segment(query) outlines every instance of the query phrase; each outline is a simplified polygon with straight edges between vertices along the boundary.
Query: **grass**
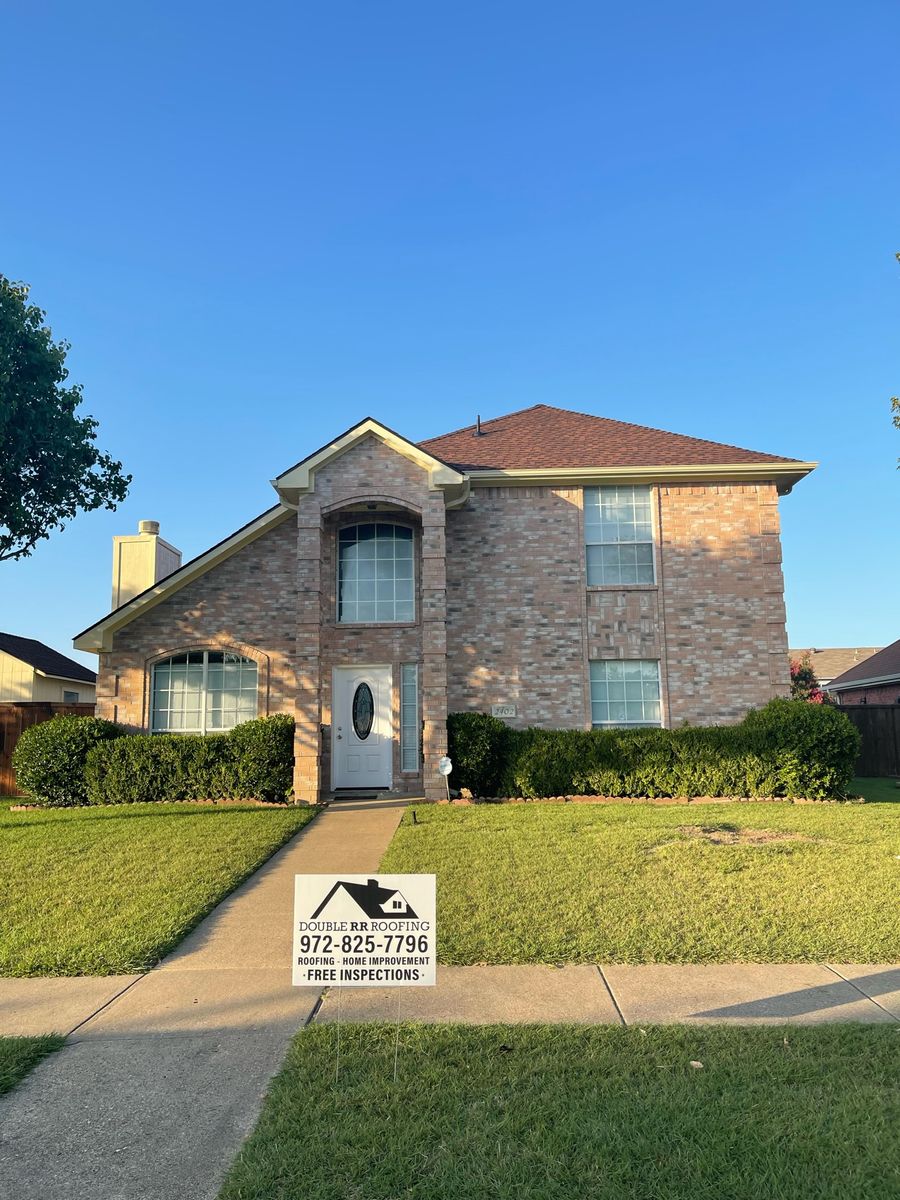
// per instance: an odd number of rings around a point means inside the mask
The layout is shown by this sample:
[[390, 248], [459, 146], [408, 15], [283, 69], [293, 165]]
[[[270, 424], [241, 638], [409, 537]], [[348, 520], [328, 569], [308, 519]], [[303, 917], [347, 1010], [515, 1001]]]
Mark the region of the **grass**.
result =
[[394, 1026], [349, 1025], [341, 1031], [341, 1075], [335, 1086], [335, 1026], [312, 1026], [296, 1037], [284, 1067], [270, 1089], [260, 1121], [228, 1175], [219, 1200], [515, 1200], [823, 1200], [859, 1200], [898, 1194], [900, 1150], [899, 1030], [889, 1026], [831, 1026], [788, 1028], [499, 1026], [400, 1026], [399, 1083], [393, 1084]]
[[868, 802], [900, 802], [900, 780], [885, 778], [855, 778], [852, 782], [850, 789], [851, 794], [862, 795]]
[[61, 1036], [52, 1035], [40, 1037], [0, 1037], [0, 1097], [8, 1092], [39, 1062], [50, 1053], [59, 1049], [63, 1044], [65, 1039]]
[[593, 805], [421, 806], [406, 813], [381, 865], [384, 871], [437, 873], [439, 959], [445, 963], [666, 962], [676, 963], [825, 961], [874, 963], [900, 961], [900, 809], [896, 805], [812, 806], [750, 802], [693, 806]]
[[0, 976], [108, 975], [146, 970], [177, 944], [202, 917], [313, 817], [315, 811], [302, 806], [281, 808], [150, 804], [100, 808], [86, 808], [0, 813]]

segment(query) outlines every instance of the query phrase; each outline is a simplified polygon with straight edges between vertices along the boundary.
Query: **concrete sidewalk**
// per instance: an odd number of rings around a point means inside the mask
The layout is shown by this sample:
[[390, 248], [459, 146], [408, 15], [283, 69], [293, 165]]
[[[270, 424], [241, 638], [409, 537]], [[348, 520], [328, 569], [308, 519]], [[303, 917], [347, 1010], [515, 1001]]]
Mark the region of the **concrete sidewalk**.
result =
[[75, 1030], [62, 1050], [48, 1058], [0, 1103], [0, 1195], [23, 1200], [213, 1200], [227, 1169], [256, 1121], [268, 1083], [283, 1061], [289, 1039], [312, 1015], [321, 992], [291, 986], [293, 878], [296, 873], [338, 871], [360, 873], [376, 870], [402, 815], [403, 801], [341, 801], [330, 806], [217, 908], [161, 965], [146, 975], [103, 980], [9, 980], [0, 991], [0, 1010], [31, 999], [37, 1005], [28, 1022], [45, 1022], [39, 1033]]
[[761, 1024], [818, 1024], [826, 1022], [900, 1023], [900, 965], [736, 964], [732, 965], [616, 965], [439, 967], [435, 988], [383, 989], [330, 989], [315, 1016], [317, 1022], [397, 1021], [398, 1007], [401, 1020], [479, 1024], [533, 1022], [646, 1024], [663, 1023], [756, 1025]]

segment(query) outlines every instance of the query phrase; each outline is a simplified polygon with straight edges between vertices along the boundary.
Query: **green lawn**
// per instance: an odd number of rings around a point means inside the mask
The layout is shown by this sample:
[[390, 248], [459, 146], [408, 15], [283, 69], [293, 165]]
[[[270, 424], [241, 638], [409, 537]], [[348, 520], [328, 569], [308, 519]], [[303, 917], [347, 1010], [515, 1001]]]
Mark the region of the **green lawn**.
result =
[[515, 1200], [863, 1200], [899, 1195], [900, 1185], [900, 1031], [892, 1027], [743, 1028], [512, 1026], [400, 1026], [399, 1083], [393, 1084], [394, 1026], [345, 1026], [341, 1032], [341, 1075], [335, 1086], [335, 1026], [313, 1026], [298, 1035], [267, 1099], [262, 1116], [226, 1180], [219, 1200]]
[[0, 1096], [11, 1090], [42, 1058], [63, 1046], [65, 1038], [54, 1035], [40, 1037], [0, 1037]]
[[703, 806], [587, 805], [422, 806], [407, 811], [381, 865], [386, 872], [435, 872], [438, 880], [438, 950], [443, 963], [833, 961], [871, 963], [900, 961], [900, 807], [894, 804], [801, 806], [753, 802]]
[[314, 816], [314, 810], [301, 806], [281, 808], [149, 804], [102, 808], [87, 808], [0, 813], [0, 976], [101, 975], [142, 971], [154, 964], [227, 894]]
[[869, 802], [900, 802], [900, 780], [884, 778], [855, 778], [852, 782], [850, 789], [851, 794], [861, 795]]

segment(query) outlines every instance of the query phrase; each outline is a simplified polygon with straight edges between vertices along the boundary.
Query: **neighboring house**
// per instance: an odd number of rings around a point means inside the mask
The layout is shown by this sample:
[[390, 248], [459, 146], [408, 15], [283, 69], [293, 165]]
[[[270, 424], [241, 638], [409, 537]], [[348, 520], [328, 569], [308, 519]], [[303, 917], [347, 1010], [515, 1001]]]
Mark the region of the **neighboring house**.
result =
[[93, 704], [95, 700], [96, 680], [95, 672], [37, 640], [0, 632], [0, 703], [23, 703], [44, 702], [68, 704]]
[[831, 681], [855, 665], [863, 662], [879, 651], [880, 647], [822, 648], [813, 647], [806, 649], [789, 649], [789, 661], [801, 661], [808, 659], [821, 689], [826, 690]]
[[119, 607], [74, 639], [77, 648], [99, 654], [98, 712], [135, 730], [212, 732], [260, 714], [287, 712], [296, 718], [295, 796], [312, 802], [333, 788], [378, 788], [439, 798], [445, 793], [436, 762], [445, 751], [447, 711], [500, 709], [512, 725], [552, 728], [730, 722], [789, 689], [778, 502], [815, 464], [539, 405], [415, 445], [370, 417], [273, 479], [278, 504], [193, 560], [161, 577], [157, 526], [132, 538], [131, 585], [144, 590], [119, 594]]
[[900, 639], [831, 680], [828, 691], [835, 695], [842, 706], [865, 704], [883, 705], [900, 703]]

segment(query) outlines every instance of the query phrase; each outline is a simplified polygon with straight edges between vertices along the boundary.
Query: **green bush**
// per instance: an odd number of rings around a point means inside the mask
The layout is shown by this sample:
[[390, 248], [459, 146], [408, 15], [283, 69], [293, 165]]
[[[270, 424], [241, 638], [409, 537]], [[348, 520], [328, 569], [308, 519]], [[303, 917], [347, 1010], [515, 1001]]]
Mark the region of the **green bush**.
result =
[[859, 733], [840, 710], [797, 700], [778, 699], [751, 713], [739, 725], [672, 729], [643, 728], [582, 731], [513, 730], [497, 733], [491, 719], [480, 714], [453, 714], [448, 724], [456, 732], [461, 717], [465, 738], [455, 732], [451, 741], [455, 777], [478, 796], [509, 795], [533, 798], [573, 794], [639, 797], [722, 796], [835, 798], [847, 795], [860, 745]]
[[467, 788], [478, 796], [497, 796], [505, 761], [509, 755], [509, 744], [512, 732], [505, 722], [482, 713], [472, 712], [449, 713], [447, 724], [448, 734], [448, 754], [453, 764], [452, 784], [456, 788]]
[[13, 762], [19, 790], [27, 793], [38, 803], [51, 807], [79, 806], [88, 803], [85, 779], [85, 764], [90, 751], [99, 745], [108, 745], [125, 734], [125, 730], [113, 723], [99, 718], [60, 715], [26, 728], [19, 738], [13, 753]]
[[228, 735], [236, 760], [237, 770], [236, 791], [239, 796], [269, 801], [282, 801], [291, 794], [293, 783], [294, 739], [295, 721], [285, 713], [246, 722], [234, 728]]
[[85, 770], [88, 800], [91, 805], [230, 798], [281, 801], [289, 796], [292, 784], [294, 720], [285, 714], [244, 722], [227, 733], [210, 735], [133, 735], [110, 744], [96, 747], [88, 756]]

